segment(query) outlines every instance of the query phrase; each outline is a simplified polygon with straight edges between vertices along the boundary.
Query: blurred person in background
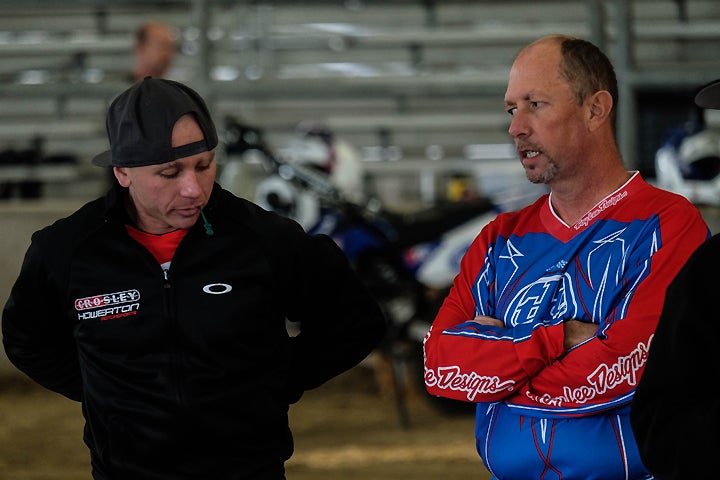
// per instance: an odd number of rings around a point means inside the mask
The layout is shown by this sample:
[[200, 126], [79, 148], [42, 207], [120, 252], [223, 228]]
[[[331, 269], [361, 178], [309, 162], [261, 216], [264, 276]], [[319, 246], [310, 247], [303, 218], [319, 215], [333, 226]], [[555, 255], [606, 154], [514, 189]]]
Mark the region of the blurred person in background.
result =
[[[720, 438], [716, 432], [720, 422], [720, 405], [712, 391], [705, 395], [698, 393], [698, 387], [712, 384], [720, 378], [720, 364], [717, 353], [717, 342], [720, 335], [717, 306], [714, 301], [718, 293], [718, 285], [713, 280], [720, 270], [720, 234], [716, 234], [696, 250], [668, 287], [662, 312], [650, 348], [645, 369], [632, 401], [631, 422], [643, 461], [659, 480], [670, 480], [716, 478], [717, 466], [715, 457], [720, 451]], [[720, 109], [720, 79], [701, 88], [695, 98], [696, 105], [708, 109]]]
[[[110, 106], [106, 120], [111, 149], [94, 160], [95, 165], [111, 167], [117, 180], [105, 197], [90, 202], [71, 215], [35, 232], [2, 315], [3, 344], [10, 362], [40, 385], [81, 403], [85, 421], [84, 440], [90, 450], [93, 479], [284, 479], [284, 463], [293, 453], [293, 439], [288, 423], [288, 408], [306, 392], [360, 363], [383, 339], [387, 323], [378, 305], [353, 272], [344, 254], [328, 236], [306, 234], [299, 224], [233, 195], [215, 182], [217, 132], [204, 100], [191, 88], [171, 80], [147, 78], [121, 93]], [[290, 336], [285, 321], [299, 325], [299, 334]]]
[[666, 287], [694, 250], [710, 235], [698, 209], [682, 196], [650, 186], [637, 171], [627, 171], [616, 144], [615, 125], [618, 91], [614, 68], [604, 53], [590, 41], [554, 34], [530, 44], [519, 53], [512, 66], [504, 102], [511, 119], [509, 130], [528, 179], [551, 188], [533, 204], [515, 212], [501, 213], [480, 232], [462, 260], [460, 270], [424, 341], [425, 381], [429, 394], [476, 403], [476, 448], [493, 479], [533, 479], [550, 478], [622, 480], [654, 478], [642, 462], [630, 425], [630, 405], [662, 307]]
[[167, 24], [156, 21], [149, 21], [139, 26], [135, 34], [135, 40], [133, 51], [134, 63], [132, 73], [132, 78], [133, 83], [141, 80], [147, 76], [155, 78], [163, 78], [168, 73], [175, 57], [177, 46], [177, 35]]

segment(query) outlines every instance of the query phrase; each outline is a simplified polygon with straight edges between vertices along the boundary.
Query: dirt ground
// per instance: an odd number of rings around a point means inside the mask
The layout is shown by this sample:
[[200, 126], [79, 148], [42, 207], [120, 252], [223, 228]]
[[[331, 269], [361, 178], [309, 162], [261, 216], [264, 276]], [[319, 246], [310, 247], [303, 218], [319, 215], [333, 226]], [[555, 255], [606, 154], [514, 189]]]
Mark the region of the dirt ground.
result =
[[[400, 416], [395, 396], [382, 387], [372, 369], [361, 365], [315, 390], [306, 393], [299, 403], [291, 407], [291, 424], [295, 438], [295, 453], [286, 466], [288, 480], [428, 480], [432, 479], [485, 480], [490, 478], [474, 449], [472, 413], [448, 414], [438, 409], [423, 392], [413, 389], [407, 397], [405, 418]], [[36, 386], [28, 381], [13, 377], [0, 380], [0, 480], [90, 480], [89, 455], [81, 437], [83, 421], [79, 404]]]

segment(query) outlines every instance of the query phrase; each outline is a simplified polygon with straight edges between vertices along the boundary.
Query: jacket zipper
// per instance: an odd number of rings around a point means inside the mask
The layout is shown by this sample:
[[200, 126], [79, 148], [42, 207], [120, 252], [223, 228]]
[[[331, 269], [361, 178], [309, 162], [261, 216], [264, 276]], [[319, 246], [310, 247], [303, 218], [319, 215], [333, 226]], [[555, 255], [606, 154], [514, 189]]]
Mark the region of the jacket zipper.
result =
[[181, 355], [179, 348], [177, 324], [177, 319], [173, 313], [172, 304], [172, 284], [169, 278], [169, 274], [168, 270], [163, 269], [163, 275], [164, 279], [162, 287], [163, 289], [163, 314], [165, 322], [171, 330], [168, 336], [171, 346], [170, 352], [171, 360], [171, 372], [170, 372], [174, 387], [175, 399], [178, 407], [184, 406], [184, 396], [182, 390], [181, 382], [182, 378], [180, 373], [181, 369], [179, 364]]

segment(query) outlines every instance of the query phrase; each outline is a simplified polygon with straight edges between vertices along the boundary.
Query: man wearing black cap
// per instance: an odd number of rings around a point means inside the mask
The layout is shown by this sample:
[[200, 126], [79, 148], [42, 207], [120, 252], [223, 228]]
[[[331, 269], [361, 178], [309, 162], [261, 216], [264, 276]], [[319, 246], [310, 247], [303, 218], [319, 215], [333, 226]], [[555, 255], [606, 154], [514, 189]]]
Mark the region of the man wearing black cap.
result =
[[[379, 342], [387, 327], [380, 309], [353, 273], [342, 252], [329, 237], [307, 235], [298, 224], [230, 194], [215, 183], [217, 132], [204, 101], [195, 91], [180, 83], [148, 77], [122, 93], [110, 106], [106, 120], [111, 150], [94, 158], [94, 164], [111, 166], [118, 182], [105, 197], [88, 203], [75, 213], [35, 233], [2, 316], [3, 343], [8, 357], [20, 370], [45, 387], [82, 403], [86, 424], [83, 437], [90, 450], [94, 479], [284, 479], [284, 463], [293, 453], [287, 414], [290, 405], [311, 389], [359, 363]], [[300, 323], [301, 333], [291, 338], [286, 331], [286, 319]]]
[[[716, 234], [698, 247], [668, 287], [658, 325], [650, 347], [646, 366], [635, 392], [631, 412], [631, 423], [644, 464], [659, 480], [706, 479], [718, 477], [717, 456], [720, 451], [720, 437], [717, 429], [720, 424], [720, 404], [717, 399], [716, 389], [720, 374], [720, 358], [717, 353], [720, 330], [718, 319], [718, 306], [714, 301], [718, 296], [718, 285], [713, 280], [720, 270], [720, 235]], [[695, 98], [695, 104], [704, 109], [720, 109], [720, 80], [716, 80], [700, 89]]]

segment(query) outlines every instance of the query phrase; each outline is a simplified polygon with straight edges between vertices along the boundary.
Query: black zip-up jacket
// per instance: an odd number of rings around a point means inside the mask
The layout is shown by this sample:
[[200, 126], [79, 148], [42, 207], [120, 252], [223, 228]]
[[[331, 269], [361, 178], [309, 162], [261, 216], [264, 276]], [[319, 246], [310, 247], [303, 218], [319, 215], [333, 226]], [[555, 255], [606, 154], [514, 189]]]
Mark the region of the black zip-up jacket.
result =
[[[292, 438], [288, 423], [288, 407], [309, 390], [361, 362], [383, 338], [387, 324], [377, 304], [353, 272], [344, 255], [329, 237], [307, 235], [298, 224], [237, 197], [216, 185], [204, 211], [210, 233], [201, 220], [189, 230], [177, 249], [166, 277], [152, 254], [127, 234], [121, 187], [117, 186], [105, 197], [88, 203], [73, 214], [35, 233], [2, 316], [3, 343], [9, 360], [42, 386], [80, 402], [86, 421], [84, 439], [90, 450], [95, 479], [282, 479], [285, 461], [292, 455]], [[293, 338], [287, 334], [286, 319], [301, 324], [301, 333]]]

